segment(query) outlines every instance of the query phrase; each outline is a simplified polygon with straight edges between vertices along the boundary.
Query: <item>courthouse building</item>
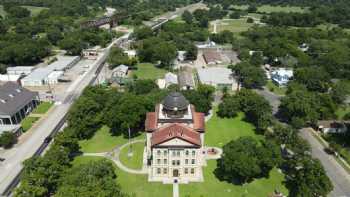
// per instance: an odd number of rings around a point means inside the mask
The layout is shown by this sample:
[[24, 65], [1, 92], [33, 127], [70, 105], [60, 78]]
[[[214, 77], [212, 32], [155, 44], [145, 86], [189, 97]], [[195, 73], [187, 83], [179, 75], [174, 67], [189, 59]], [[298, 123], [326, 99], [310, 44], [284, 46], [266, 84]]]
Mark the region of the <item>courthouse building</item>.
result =
[[203, 181], [202, 167], [205, 163], [204, 139], [205, 129], [205, 117], [203, 113], [196, 112], [194, 106], [190, 104], [182, 94], [177, 92], [173, 92], [166, 96], [162, 103], [156, 105], [154, 112], [148, 112], [146, 119], [145, 126], [147, 134], [146, 150], [149, 175], [149, 181], [157, 181], [168, 182], [177, 181], [182, 183]]

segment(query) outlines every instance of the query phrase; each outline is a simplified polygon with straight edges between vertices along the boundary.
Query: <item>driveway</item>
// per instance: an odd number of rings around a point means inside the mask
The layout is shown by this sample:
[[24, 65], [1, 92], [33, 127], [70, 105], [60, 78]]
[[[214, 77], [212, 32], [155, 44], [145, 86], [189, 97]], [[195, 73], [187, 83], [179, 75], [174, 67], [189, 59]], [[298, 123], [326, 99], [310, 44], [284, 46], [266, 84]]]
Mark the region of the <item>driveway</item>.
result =
[[312, 135], [310, 128], [300, 129], [300, 136], [309, 142], [311, 146], [312, 150], [312, 156], [315, 158], [319, 159], [324, 167], [328, 176], [331, 180], [333, 184], [334, 188], [330, 195], [332, 197], [350, 197], [350, 176], [345, 170], [335, 159], [332, 155], [328, 155], [324, 150], [324, 148], [322, 144]]

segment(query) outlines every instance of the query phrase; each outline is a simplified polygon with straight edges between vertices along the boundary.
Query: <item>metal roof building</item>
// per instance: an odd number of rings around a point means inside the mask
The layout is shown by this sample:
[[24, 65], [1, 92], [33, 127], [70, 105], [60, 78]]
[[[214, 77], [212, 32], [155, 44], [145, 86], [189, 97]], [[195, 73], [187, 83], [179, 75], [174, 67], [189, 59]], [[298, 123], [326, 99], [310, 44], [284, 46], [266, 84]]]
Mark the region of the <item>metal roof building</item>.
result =
[[204, 84], [211, 85], [218, 88], [227, 87], [231, 89], [232, 89], [236, 88], [232, 86], [237, 86], [236, 80], [234, 78], [231, 69], [218, 67], [211, 67], [213, 68], [198, 69], [198, 77], [201, 83]]

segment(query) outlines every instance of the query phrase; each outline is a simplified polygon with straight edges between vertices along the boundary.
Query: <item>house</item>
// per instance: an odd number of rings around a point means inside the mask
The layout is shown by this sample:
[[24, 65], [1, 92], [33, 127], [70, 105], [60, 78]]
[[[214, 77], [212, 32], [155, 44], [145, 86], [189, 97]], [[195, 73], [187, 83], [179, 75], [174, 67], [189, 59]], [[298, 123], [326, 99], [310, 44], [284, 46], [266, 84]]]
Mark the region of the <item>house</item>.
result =
[[347, 132], [347, 124], [350, 124], [350, 121], [343, 121], [343, 122], [332, 120], [324, 120], [322, 121], [318, 121], [317, 126], [317, 130], [321, 132], [326, 134], [331, 133], [343, 133]]
[[287, 85], [288, 81], [292, 79], [293, 75], [293, 70], [284, 68], [279, 68], [271, 72], [271, 77], [272, 81], [278, 85], [279, 86], [283, 86]]
[[204, 151], [204, 145], [205, 123], [204, 114], [196, 112], [195, 107], [189, 103], [181, 93], [177, 92], [173, 92], [166, 96], [161, 103], [156, 105], [154, 112], [148, 112], [146, 116], [145, 126], [147, 142], [146, 143], [146, 153], [148, 168], [148, 180], [152, 181], [171, 182], [176, 181], [184, 183], [192, 181], [196, 182], [203, 181], [202, 167], [205, 163]]
[[97, 46], [96, 47], [88, 49], [84, 49], [82, 52], [83, 57], [89, 60], [96, 60], [98, 57], [100, 48], [101, 47]]
[[164, 79], [159, 79], [157, 80], [157, 84], [160, 89], [163, 89], [169, 87], [171, 85], [178, 85], [178, 76], [176, 74], [169, 72], [167, 74], [166, 72]]
[[203, 57], [206, 63], [206, 64], [211, 65], [219, 64], [222, 63], [222, 59], [219, 53], [215, 51], [204, 51], [203, 53]]
[[178, 80], [179, 86], [181, 90], [190, 90], [195, 88], [195, 84], [192, 72], [190, 68], [186, 67], [185, 68], [185, 69], [179, 71], [178, 76]]
[[0, 125], [15, 125], [20, 124], [21, 120], [23, 120], [27, 115], [30, 112], [39, 104], [39, 96], [37, 92], [33, 92], [21, 87], [21, 86], [16, 83], [12, 82], [8, 82], [1, 86], [0, 87]]
[[237, 89], [237, 85], [238, 85], [234, 77], [231, 69], [218, 67], [210, 67], [212, 68], [208, 68], [198, 69], [198, 78], [199, 80], [202, 84], [211, 85], [219, 89], [226, 87], [230, 90], [234, 90]]
[[119, 66], [113, 69], [112, 72], [112, 78], [120, 85], [126, 84], [125, 83], [126, 79], [128, 75], [128, 73], [129, 67], [125, 65], [119, 65]]

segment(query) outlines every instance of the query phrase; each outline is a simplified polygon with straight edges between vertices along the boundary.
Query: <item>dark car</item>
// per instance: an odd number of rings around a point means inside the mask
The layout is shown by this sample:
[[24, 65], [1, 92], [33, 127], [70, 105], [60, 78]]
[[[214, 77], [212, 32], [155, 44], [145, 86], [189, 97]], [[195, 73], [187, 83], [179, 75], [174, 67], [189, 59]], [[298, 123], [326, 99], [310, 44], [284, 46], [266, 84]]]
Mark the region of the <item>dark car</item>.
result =
[[44, 143], [50, 143], [50, 142], [52, 139], [53, 138], [49, 136], [45, 138]]

